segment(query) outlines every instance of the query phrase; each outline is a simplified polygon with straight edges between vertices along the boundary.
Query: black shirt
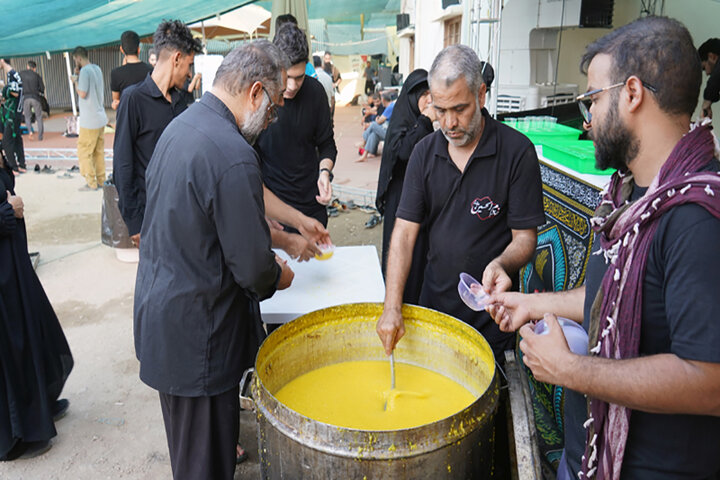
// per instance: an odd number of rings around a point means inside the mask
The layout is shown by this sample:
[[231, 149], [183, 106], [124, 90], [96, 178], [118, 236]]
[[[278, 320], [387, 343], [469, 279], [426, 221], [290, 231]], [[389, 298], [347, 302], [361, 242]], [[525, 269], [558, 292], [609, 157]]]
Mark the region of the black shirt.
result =
[[[672, 353], [683, 359], [720, 363], [720, 323], [717, 318], [720, 307], [717, 274], [720, 269], [720, 221], [698, 205], [686, 204], [675, 207], [662, 217], [652, 240], [644, 278], [641, 333], [639, 356]], [[720, 416], [656, 414], [633, 410], [630, 417], [629, 431], [621, 479], [711, 479], [720, 474]], [[583, 424], [587, 418], [587, 404], [585, 396], [566, 389], [565, 398], [565, 438], [568, 463], [571, 471], [577, 475], [586, 440]], [[583, 328], [589, 329], [590, 310], [607, 268], [602, 255], [591, 255], [587, 267]], [[635, 187], [631, 198], [634, 202], [646, 193], [647, 188]], [[705, 170], [720, 171], [720, 163], [716, 160]], [[670, 395], [682, 395], [684, 392], [666, 392]]]
[[45, 88], [44, 83], [41, 76], [34, 71], [29, 69], [18, 72], [22, 80], [23, 92], [25, 98], [31, 98], [39, 100], [41, 94], [44, 94]]
[[149, 74], [142, 83], [127, 88], [121, 98], [117, 113], [114, 143], [113, 173], [119, 196], [119, 208], [131, 236], [139, 233], [142, 225], [145, 206], [145, 172], [152, 156], [155, 146], [163, 131], [170, 122], [188, 107], [178, 89], [171, 89], [172, 104], [165, 98]]
[[151, 387], [168, 394], [191, 397], [216, 395], [238, 385], [244, 370], [252, 364], [263, 334], [258, 302], [274, 293], [281, 270], [270, 247], [270, 236], [264, 213], [262, 178], [256, 153], [242, 136], [229, 109], [214, 95], [207, 93], [204, 97], [171, 123], [161, 137], [147, 172], [147, 212], [143, 228], [135, 296], [134, 329], [136, 354], [140, 362], [140, 378]]
[[122, 93], [126, 87], [140, 83], [145, 80], [146, 76], [152, 71], [152, 67], [149, 64], [142, 62], [130, 63], [115, 68], [111, 70], [110, 79], [110, 91]]
[[460, 172], [448, 154], [448, 143], [440, 130], [427, 136], [417, 144], [409, 160], [402, 195], [396, 217], [416, 223], [427, 223], [429, 247], [420, 304], [449, 314], [465, 321], [483, 334], [498, 356], [512, 341], [515, 335], [501, 332], [486, 312], [473, 312], [460, 300], [457, 289], [460, 273], [465, 272], [480, 280], [487, 264], [501, 254], [513, 239], [511, 229], [528, 229], [537, 227], [545, 222], [542, 199], [542, 184], [537, 156], [533, 145], [524, 135], [496, 121], [483, 109], [485, 125], [481, 138], [464, 171]]
[[335, 162], [337, 153], [334, 137], [332, 121], [325, 91], [320, 82], [306, 75], [303, 84], [293, 99], [284, 99], [284, 106], [278, 109], [278, 120], [260, 135], [257, 144], [257, 149], [262, 161], [263, 178], [267, 187], [283, 201], [307, 215], [316, 217], [325, 211], [325, 206], [318, 203], [315, 197], [319, 194], [317, 184], [320, 160], [328, 158]]
[[706, 86], [703, 93], [703, 99], [714, 103], [720, 101], [720, 60], [715, 65], [706, 83]]

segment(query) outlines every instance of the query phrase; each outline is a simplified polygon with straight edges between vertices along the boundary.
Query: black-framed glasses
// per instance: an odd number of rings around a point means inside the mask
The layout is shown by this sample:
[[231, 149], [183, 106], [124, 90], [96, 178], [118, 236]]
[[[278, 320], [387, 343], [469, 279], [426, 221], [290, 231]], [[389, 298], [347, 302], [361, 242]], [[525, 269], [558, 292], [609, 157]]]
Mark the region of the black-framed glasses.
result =
[[273, 101], [271, 96], [263, 84], [262, 88], [265, 93], [267, 96], [270, 103], [270, 105], [268, 108], [268, 113], [270, 114], [269, 123], [272, 123], [277, 120], [278, 114], [277, 116], [277, 111], [278, 105]]
[[[626, 81], [618, 83], [598, 89], [592, 90], [577, 96], [576, 99], [578, 103], [578, 106], [584, 120], [587, 124], [591, 124], [592, 116], [590, 109], [593, 102], [591, 97], [600, 93], [619, 87], [626, 85], [627, 79]], [[643, 86], [653, 93], [657, 93], [657, 89], [651, 85], [641, 80]]]

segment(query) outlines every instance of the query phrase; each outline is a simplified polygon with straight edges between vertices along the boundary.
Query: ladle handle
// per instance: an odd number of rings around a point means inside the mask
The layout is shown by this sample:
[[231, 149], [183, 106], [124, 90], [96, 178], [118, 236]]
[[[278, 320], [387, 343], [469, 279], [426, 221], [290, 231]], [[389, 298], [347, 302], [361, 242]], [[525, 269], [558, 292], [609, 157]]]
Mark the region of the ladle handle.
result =
[[255, 410], [255, 405], [254, 400], [250, 397], [249, 392], [245, 392], [249, 389], [251, 383], [252, 375], [254, 372], [254, 368], [250, 367], [244, 372], [240, 382], [239, 388], [240, 404], [243, 409], [248, 410]]
[[391, 378], [391, 389], [395, 389], [395, 371], [394, 354], [394, 350], [390, 355]]

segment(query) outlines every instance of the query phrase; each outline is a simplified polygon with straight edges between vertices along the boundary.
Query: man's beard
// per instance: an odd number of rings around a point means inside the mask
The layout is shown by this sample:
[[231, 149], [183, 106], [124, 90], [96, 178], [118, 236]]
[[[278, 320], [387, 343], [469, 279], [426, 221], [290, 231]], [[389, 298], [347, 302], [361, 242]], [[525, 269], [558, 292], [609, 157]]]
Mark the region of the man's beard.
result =
[[[473, 141], [480, 132], [482, 124], [482, 111], [478, 100], [476, 100], [476, 110], [466, 130], [458, 127], [452, 130], [447, 131], [442, 129], [443, 134], [448, 142], [457, 147], [464, 147]], [[458, 139], [454, 139], [448, 135], [449, 131], [462, 133], [464, 135]]]
[[240, 130], [243, 136], [250, 145], [254, 144], [262, 131], [264, 130], [267, 121], [269, 101], [270, 101], [267, 95], [263, 95], [263, 101], [259, 108], [254, 112], [250, 113], [246, 118]]
[[629, 131], [620, 119], [618, 113], [617, 98], [612, 98], [612, 106], [608, 114], [607, 119], [599, 128], [593, 127], [590, 135], [594, 142], [595, 146], [596, 168], [600, 170], [605, 170], [609, 168], [617, 169], [622, 172], [627, 171], [628, 164], [638, 155], [639, 149], [639, 141], [635, 135]]

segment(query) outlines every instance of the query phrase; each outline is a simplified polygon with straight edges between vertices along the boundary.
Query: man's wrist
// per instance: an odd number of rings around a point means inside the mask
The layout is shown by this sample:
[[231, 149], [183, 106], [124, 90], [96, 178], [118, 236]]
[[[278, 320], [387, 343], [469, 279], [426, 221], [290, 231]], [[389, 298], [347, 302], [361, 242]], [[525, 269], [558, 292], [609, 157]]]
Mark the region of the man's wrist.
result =
[[333, 174], [331, 169], [326, 167], [322, 167], [324, 168], [320, 168], [319, 173], [322, 174], [323, 172], [327, 172], [329, 179], [329, 180], [331, 183], [334, 179], [334, 174]]

